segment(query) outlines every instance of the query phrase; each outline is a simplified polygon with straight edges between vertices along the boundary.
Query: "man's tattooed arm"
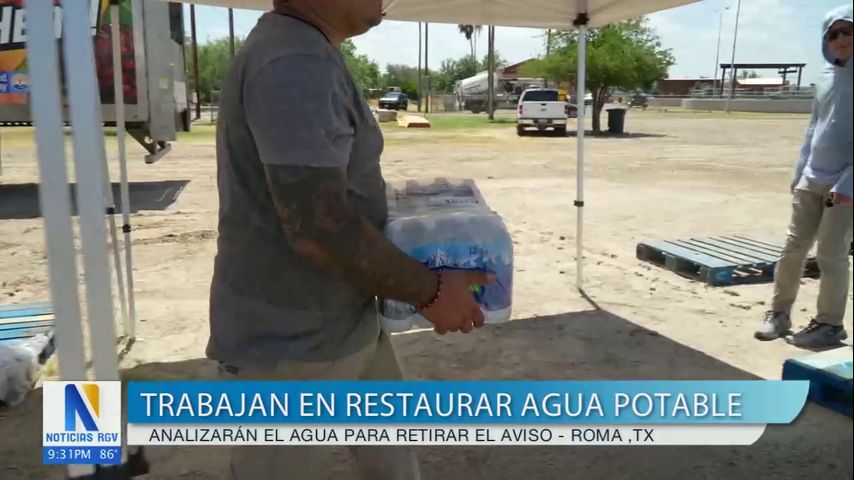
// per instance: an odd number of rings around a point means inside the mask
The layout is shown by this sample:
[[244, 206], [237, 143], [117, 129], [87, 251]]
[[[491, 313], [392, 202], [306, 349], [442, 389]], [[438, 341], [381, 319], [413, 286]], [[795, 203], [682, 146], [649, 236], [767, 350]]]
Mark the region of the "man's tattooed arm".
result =
[[336, 168], [296, 167], [265, 165], [267, 181], [286, 237], [296, 252], [309, 258], [316, 264], [330, 270], [356, 286], [367, 295], [398, 300], [417, 305], [428, 303], [437, 291], [437, 278], [431, 271], [399, 249], [348, 203], [346, 172]]

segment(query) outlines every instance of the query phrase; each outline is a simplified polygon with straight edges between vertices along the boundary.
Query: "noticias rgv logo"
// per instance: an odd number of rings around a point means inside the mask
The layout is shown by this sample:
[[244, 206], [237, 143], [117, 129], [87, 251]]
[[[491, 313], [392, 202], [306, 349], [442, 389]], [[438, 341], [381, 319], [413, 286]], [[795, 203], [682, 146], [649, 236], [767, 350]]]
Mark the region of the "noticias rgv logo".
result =
[[43, 425], [43, 446], [55, 447], [88, 446], [95, 444], [102, 446], [118, 446], [121, 439], [121, 384], [116, 381], [102, 382], [88, 381], [78, 382], [46, 382], [44, 386]]
[[96, 418], [100, 418], [100, 390], [98, 384], [87, 383], [77, 385], [68, 383], [65, 387], [65, 430], [71, 432], [77, 432], [77, 419], [79, 418], [84, 430], [90, 432], [96, 432], [99, 430], [96, 422]]

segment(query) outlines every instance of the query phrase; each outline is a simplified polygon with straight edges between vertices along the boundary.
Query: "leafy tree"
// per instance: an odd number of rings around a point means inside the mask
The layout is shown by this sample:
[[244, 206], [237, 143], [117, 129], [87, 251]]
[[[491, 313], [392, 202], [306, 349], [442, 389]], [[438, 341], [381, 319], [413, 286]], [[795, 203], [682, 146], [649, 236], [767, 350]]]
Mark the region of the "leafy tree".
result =
[[[481, 62], [477, 62], [468, 56], [457, 59], [447, 59], [443, 61], [439, 70], [434, 74], [433, 89], [435, 92], [448, 93], [453, 93], [456, 82], [476, 75], [481, 72], [488, 71], [488, 56], [485, 56]], [[499, 52], [495, 52], [496, 70], [506, 66], [507, 62], [500, 56]]]
[[[592, 128], [594, 132], [601, 132], [600, 114], [610, 91], [616, 87], [626, 91], [647, 90], [659, 79], [666, 78], [668, 67], [674, 63], [673, 57], [668, 49], [663, 48], [659, 37], [643, 18], [624, 21], [588, 31], [586, 78], [587, 87], [593, 96]], [[552, 32], [549, 56], [531, 62], [522, 69], [529, 75], [546, 78], [550, 80], [575, 82], [577, 73], [577, 32]], [[577, 92], [577, 97], [583, 99], [585, 92]]]
[[[400, 64], [389, 64], [386, 68], [386, 73], [383, 80], [385, 85], [389, 87], [397, 87], [408, 96], [413, 99], [418, 99], [418, 73], [417, 68]], [[427, 75], [429, 72], [423, 72], [422, 75]]]
[[346, 40], [341, 45], [341, 50], [349, 70], [358, 84], [364, 90], [381, 88], [383, 81], [378, 65], [366, 55], [358, 53], [355, 46], [351, 40]]
[[[212, 103], [212, 92], [220, 90], [222, 81], [227, 73], [231, 60], [230, 46], [228, 38], [220, 38], [198, 46], [200, 87], [201, 91], [201, 102], [206, 103]], [[192, 67], [192, 55], [188, 44], [185, 52], [188, 63], [188, 81], [190, 85], [195, 85], [194, 71]], [[241, 38], [235, 38], [235, 49], [239, 50], [245, 41]]]
[[436, 92], [451, 93], [454, 91], [454, 87], [457, 81], [476, 75], [480, 70], [481, 66], [470, 57], [466, 56], [459, 59], [447, 59], [443, 61], [439, 70], [435, 75], [433, 83], [433, 87]]
[[[202, 103], [212, 103], [212, 92], [220, 90], [222, 81], [229, 68], [231, 60], [230, 47], [228, 38], [221, 38], [199, 45], [199, 71]], [[342, 53], [349, 69], [358, 84], [364, 89], [375, 89], [383, 87], [383, 78], [380, 72], [378, 65], [365, 55], [358, 53], [352, 41], [348, 40], [341, 44]], [[188, 64], [188, 83], [194, 87], [195, 81], [192, 59], [191, 43], [187, 40], [185, 54]], [[244, 39], [236, 37], [235, 42], [236, 51], [244, 45]]]
[[[495, 53], [495, 65], [496, 69], [500, 69], [507, 66], [508, 62], [503, 58], [501, 57], [500, 52], [496, 50]], [[485, 55], [480, 63], [480, 71], [488, 70], [488, 62], [489, 58], [488, 54]]]

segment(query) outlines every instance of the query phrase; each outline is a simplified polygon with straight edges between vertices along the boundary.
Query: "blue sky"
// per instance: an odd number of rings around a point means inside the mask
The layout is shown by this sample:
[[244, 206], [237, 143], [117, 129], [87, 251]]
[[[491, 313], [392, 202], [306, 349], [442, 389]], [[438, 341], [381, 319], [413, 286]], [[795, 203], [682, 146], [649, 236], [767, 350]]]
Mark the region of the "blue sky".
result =
[[[739, 62], [779, 62], [807, 63], [804, 75], [804, 84], [813, 83], [821, 72], [823, 61], [820, 50], [820, 33], [822, 20], [827, 11], [842, 4], [844, 0], [742, 0], [735, 60]], [[714, 73], [720, 10], [724, 7], [723, 27], [720, 45], [720, 63], [727, 63], [731, 60], [737, 0], [703, 0], [697, 3], [649, 15], [651, 22], [661, 36], [664, 45], [672, 50], [677, 62], [670, 70], [670, 77], [711, 77]], [[374, 30], [354, 39], [359, 51], [368, 55], [383, 67], [389, 63], [418, 64], [418, 24], [405, 22], [385, 22]], [[504, 59], [513, 62], [543, 54], [545, 32], [541, 30], [498, 27], [496, 31], [496, 47]], [[455, 25], [430, 24], [430, 66], [437, 67], [442, 59], [460, 57], [469, 53], [469, 46]], [[197, 27], [200, 42], [228, 35], [227, 9], [213, 7], [197, 7]], [[260, 12], [235, 9], [235, 30], [237, 35], [245, 37], [254, 25]], [[485, 30], [478, 42], [478, 57], [486, 53]], [[776, 71], [766, 70], [760, 76], [776, 76]], [[184, 9], [189, 23], [188, 7]]]

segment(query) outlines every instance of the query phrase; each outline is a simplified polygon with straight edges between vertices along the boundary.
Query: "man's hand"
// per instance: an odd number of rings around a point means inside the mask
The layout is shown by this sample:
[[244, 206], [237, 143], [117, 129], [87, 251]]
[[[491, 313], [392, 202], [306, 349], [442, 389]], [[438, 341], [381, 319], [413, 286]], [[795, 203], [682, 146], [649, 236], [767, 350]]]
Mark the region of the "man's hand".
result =
[[831, 192], [831, 198], [834, 205], [846, 205], [852, 203], [852, 197], [841, 194], [837, 192]]
[[441, 290], [435, 303], [420, 312], [428, 320], [435, 325], [435, 331], [439, 334], [458, 331], [469, 333], [475, 328], [483, 327], [484, 321], [483, 314], [475, 300], [470, 288], [474, 285], [485, 285], [492, 282], [493, 278], [488, 274], [480, 272], [456, 270], [442, 272], [442, 281]]

